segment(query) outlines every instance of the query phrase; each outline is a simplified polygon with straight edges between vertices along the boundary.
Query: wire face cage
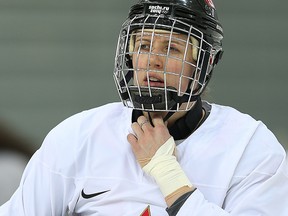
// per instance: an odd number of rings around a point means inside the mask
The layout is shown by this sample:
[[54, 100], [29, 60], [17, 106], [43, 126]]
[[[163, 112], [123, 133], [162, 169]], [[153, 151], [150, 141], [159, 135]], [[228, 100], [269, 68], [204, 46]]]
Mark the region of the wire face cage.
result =
[[137, 15], [132, 19], [128, 19], [122, 26], [119, 36], [115, 59], [114, 77], [115, 83], [121, 99], [124, 105], [130, 108], [146, 111], [168, 111], [173, 112], [190, 110], [193, 104], [204, 90], [209, 79], [215, 54], [212, 45], [204, 40], [203, 33], [194, 27], [171, 17], [160, 15]]

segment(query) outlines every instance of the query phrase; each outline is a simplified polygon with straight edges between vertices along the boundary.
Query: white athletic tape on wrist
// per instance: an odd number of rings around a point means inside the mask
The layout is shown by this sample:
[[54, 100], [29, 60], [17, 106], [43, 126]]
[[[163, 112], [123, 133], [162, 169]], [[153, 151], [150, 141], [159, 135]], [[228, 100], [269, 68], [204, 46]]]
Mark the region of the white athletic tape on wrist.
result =
[[186, 186], [192, 187], [192, 185], [173, 154], [176, 146], [173, 137], [170, 137], [157, 151], [150, 161], [147, 165], [142, 168], [149, 175], [153, 176], [159, 186], [161, 191], [165, 197], [174, 192], [181, 187]]

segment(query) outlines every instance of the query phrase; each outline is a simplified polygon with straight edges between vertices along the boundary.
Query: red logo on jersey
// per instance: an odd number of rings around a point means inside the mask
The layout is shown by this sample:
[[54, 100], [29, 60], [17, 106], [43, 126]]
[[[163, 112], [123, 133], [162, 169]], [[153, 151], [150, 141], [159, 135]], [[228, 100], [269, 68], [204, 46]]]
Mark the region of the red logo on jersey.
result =
[[215, 8], [214, 4], [212, 0], [205, 0], [206, 4], [211, 7], [214, 8]]
[[150, 210], [150, 206], [148, 205], [146, 209], [142, 212], [140, 216], [151, 216]]

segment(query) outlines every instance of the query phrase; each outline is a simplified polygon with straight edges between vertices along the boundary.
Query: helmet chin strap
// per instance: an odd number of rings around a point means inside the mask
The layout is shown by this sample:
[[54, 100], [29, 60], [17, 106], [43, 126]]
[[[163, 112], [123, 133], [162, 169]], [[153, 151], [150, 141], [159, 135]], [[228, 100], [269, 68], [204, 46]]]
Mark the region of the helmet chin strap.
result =
[[152, 112], [148, 111], [148, 115], [150, 124], [154, 127], [154, 126], [151, 115], [150, 113]]
[[[177, 105], [179, 105], [179, 107], [185, 102], [189, 101], [189, 97], [191, 96], [185, 95], [181, 96], [177, 96], [176, 102], [177, 100], [178, 102], [179, 103], [175, 103], [171, 109], [171, 110], [175, 110], [177, 109]], [[164, 122], [168, 120], [175, 112], [171, 111], [168, 111], [168, 112], [164, 118], [163, 119]], [[190, 101], [197, 101], [200, 97], [199, 95], [195, 95], [190, 98]], [[190, 88], [189, 90], [188, 88], [186, 92], [190, 92]]]
[[[164, 123], [165, 122], [176, 112], [170, 112], [172, 111], [168, 112], [164, 118], [163, 119]], [[177, 104], [176, 106], [175, 104], [173, 108], [176, 108]], [[181, 105], [181, 104], [180, 103], [180, 105]]]
[[[189, 95], [177, 96], [179, 95], [174, 96], [173, 98], [176, 102], [171, 109], [172, 110], [176, 110], [177, 108], [177, 101], [179, 105], [179, 108], [184, 102], [188, 102], [190, 96], [187, 96], [190, 95], [191, 89], [189, 88], [187, 88], [186, 93]], [[163, 119], [164, 122], [168, 120], [175, 112], [169, 111], [168, 112], [164, 118]], [[190, 101], [196, 101], [200, 98], [199, 95], [193, 95], [195, 96], [191, 96]], [[191, 79], [188, 86], [191, 86], [192, 82]]]

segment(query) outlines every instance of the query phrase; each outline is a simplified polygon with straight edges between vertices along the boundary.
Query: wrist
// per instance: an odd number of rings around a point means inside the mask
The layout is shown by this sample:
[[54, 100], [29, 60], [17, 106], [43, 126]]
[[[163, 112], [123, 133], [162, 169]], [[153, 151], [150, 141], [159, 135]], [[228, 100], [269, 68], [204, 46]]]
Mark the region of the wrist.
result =
[[175, 150], [175, 143], [173, 137], [170, 137], [157, 151], [155, 155], [154, 155], [149, 163], [145, 166], [143, 168], [144, 171], [153, 177], [159, 186], [162, 193], [165, 198], [171, 194], [181, 188], [184, 187], [192, 188], [192, 185], [188, 178], [182, 169], [176, 158], [173, 154]]

